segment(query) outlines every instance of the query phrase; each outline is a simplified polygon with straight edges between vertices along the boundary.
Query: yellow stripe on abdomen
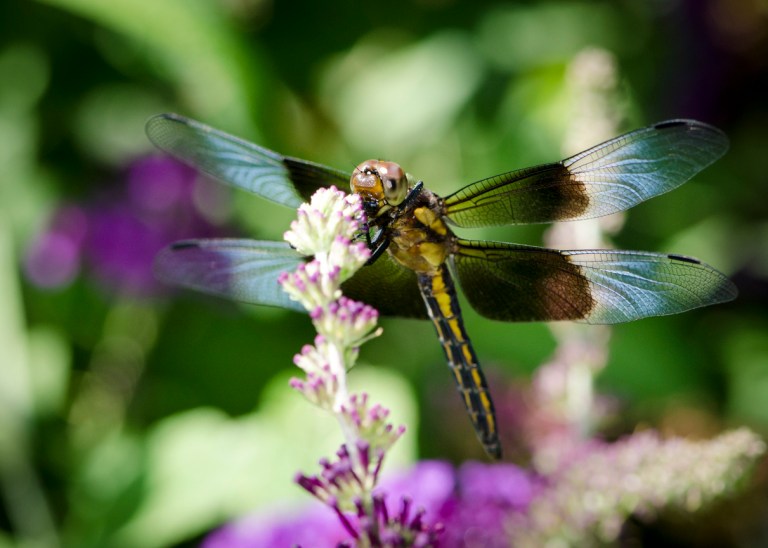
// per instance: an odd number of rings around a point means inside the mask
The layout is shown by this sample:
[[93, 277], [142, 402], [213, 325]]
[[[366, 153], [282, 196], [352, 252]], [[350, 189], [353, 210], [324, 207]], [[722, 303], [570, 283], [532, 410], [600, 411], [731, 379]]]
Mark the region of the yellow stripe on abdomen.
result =
[[464, 326], [454, 284], [447, 267], [444, 263], [435, 274], [418, 274], [419, 285], [422, 295], [443, 347], [449, 367], [453, 371], [456, 382], [475, 430], [486, 452], [494, 459], [502, 457], [493, 403], [488, 390], [487, 384]]

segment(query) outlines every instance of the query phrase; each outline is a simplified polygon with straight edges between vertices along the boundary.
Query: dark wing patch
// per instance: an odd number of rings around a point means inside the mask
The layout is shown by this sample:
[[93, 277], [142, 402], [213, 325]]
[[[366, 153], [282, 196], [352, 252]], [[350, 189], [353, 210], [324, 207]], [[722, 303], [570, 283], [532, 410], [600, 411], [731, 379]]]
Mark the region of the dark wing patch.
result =
[[496, 242], [480, 242], [459, 240], [457, 252], [453, 256], [454, 265], [462, 289], [473, 308], [482, 315], [491, 319], [506, 321], [582, 320], [589, 317], [595, 306], [589, 283], [578, 266], [571, 264], [569, 260], [556, 250]]
[[560, 163], [553, 163], [502, 174], [475, 183], [461, 190], [445, 199], [447, 219], [458, 226], [471, 227], [545, 222], [551, 220], [582, 218], [589, 209], [590, 200], [586, 186], [575, 178], [568, 169]]
[[399, 265], [387, 255], [383, 255], [371, 265], [365, 266], [358, 271], [351, 279], [342, 284], [342, 291], [347, 297], [367, 303], [377, 309], [382, 316], [388, 316], [421, 319], [429, 319], [428, 314], [420, 293], [415, 272]]
[[596, 324], [615, 324], [652, 316], [673, 314], [704, 306], [730, 301], [736, 297], [737, 289], [724, 274], [697, 260], [680, 256], [645, 252], [594, 250], [560, 251], [536, 247], [494, 242], [477, 242], [458, 240], [454, 261], [461, 285], [470, 303], [481, 314], [492, 319], [507, 321], [541, 321], [571, 319]]
[[309, 202], [311, 197], [319, 188], [333, 186], [345, 192], [349, 192], [350, 182], [350, 175], [338, 170], [323, 165], [308, 161], [290, 157], [284, 157], [283, 161], [290, 174], [290, 179], [304, 202]]

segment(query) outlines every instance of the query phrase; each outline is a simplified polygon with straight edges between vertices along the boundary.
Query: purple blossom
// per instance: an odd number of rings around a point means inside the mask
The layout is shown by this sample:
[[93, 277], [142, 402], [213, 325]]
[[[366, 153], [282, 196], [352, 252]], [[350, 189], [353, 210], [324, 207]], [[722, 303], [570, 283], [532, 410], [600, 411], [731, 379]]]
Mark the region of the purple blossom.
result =
[[24, 263], [28, 279], [34, 284], [43, 288], [53, 288], [69, 285], [80, 272], [81, 252], [88, 230], [88, 221], [86, 212], [80, 206], [68, 205], [59, 208], [52, 217], [48, 230], [39, 236], [27, 250]]
[[[201, 193], [195, 171], [167, 157], [153, 156], [138, 160], [129, 167], [125, 176], [126, 182], [80, 204], [62, 205], [52, 216], [48, 227], [28, 248], [24, 263], [27, 278], [38, 287], [47, 288], [66, 287], [83, 270], [108, 288], [136, 295], [149, 295], [161, 290], [152, 273], [152, 264], [155, 254], [170, 242], [186, 237], [215, 236], [218, 231], [195, 207]], [[215, 202], [222, 203], [221, 191], [214, 190], [205, 196], [217, 210]]]
[[441, 521], [451, 513], [445, 509], [453, 507], [456, 482], [455, 473], [451, 464], [443, 461], [421, 461], [409, 470], [405, 472], [391, 474], [383, 478], [376, 492], [386, 493], [391, 500], [398, 500], [408, 496], [413, 500], [416, 507], [424, 509], [428, 519], [434, 522]]
[[[342, 513], [335, 499], [330, 500], [336, 509], [312, 508], [301, 514], [282, 517], [272, 514], [261, 514], [232, 523], [211, 534], [204, 544], [204, 548], [241, 548], [296, 545], [324, 547], [353, 542], [355, 535], [359, 537], [377, 531], [378, 541], [389, 541], [394, 545], [407, 539], [406, 546], [508, 546], [510, 537], [507, 529], [510, 516], [525, 512], [529, 503], [540, 489], [538, 480], [519, 467], [509, 464], [484, 464], [473, 462], [466, 463], [457, 471], [446, 461], [422, 461], [406, 472], [385, 476], [374, 491], [373, 502], [375, 524], [359, 507]], [[324, 462], [324, 477], [306, 478], [306, 484], [314, 490], [322, 488], [333, 480], [340, 482], [351, 478], [350, 469], [336, 463]], [[304, 536], [309, 529], [317, 533], [309, 539]], [[344, 516], [344, 522], [338, 519], [340, 514]]]
[[231, 523], [215, 531], [207, 537], [202, 544], [202, 548], [260, 548], [297, 546], [308, 547], [333, 547], [344, 541], [349, 539], [349, 534], [340, 527], [337, 517], [323, 507], [313, 505], [303, 511], [283, 514], [272, 511], [250, 516]]
[[[319, 252], [326, 253], [335, 249], [346, 257], [359, 251], [367, 254], [367, 248], [358, 246], [350, 247], [349, 242], [355, 235], [365, 221], [360, 197], [356, 195], [347, 195], [333, 186], [329, 188], [321, 188], [313, 195], [309, 204], [302, 204], [299, 208], [296, 220], [291, 223], [291, 228], [283, 236], [300, 253], [307, 255], [315, 255]], [[347, 260], [343, 257], [330, 262], [337, 264], [343, 263]]]
[[505, 547], [510, 545], [510, 540], [508, 527], [511, 516], [525, 512], [528, 505], [540, 488], [539, 481], [528, 472], [512, 464], [500, 463], [489, 464], [471, 461], [462, 465], [458, 471], [457, 492], [454, 505], [446, 510], [444, 517], [447, 523], [444, 542], [446, 546], [464, 546]]

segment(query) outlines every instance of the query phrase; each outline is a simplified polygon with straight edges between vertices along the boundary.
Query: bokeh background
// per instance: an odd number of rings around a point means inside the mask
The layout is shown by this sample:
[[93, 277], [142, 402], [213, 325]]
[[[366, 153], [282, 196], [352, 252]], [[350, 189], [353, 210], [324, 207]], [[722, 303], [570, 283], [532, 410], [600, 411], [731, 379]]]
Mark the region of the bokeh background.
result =
[[[761, 0], [651, 0], [518, 2], [439, 0], [284, 2], [262, 0], [47, 0], [0, 2], [0, 545], [134, 546], [195, 545], [210, 529], [250, 510], [292, 508], [312, 501], [290, 481], [298, 470], [310, 471], [342, 441], [331, 419], [318, 414], [287, 386], [293, 355], [313, 336], [308, 318], [275, 309], [247, 307], [164, 287], [151, 277], [151, 260], [156, 250], [178, 238], [222, 235], [280, 239], [293, 214], [258, 198], [223, 188], [152, 150], [142, 128], [148, 116], [176, 111], [276, 150], [348, 170], [369, 156], [396, 160], [442, 195], [485, 176], [563, 157], [574, 131], [627, 130], [667, 118], [690, 117], [720, 126], [732, 140], [730, 153], [682, 188], [632, 209], [612, 243], [618, 248], [669, 251], [696, 256], [729, 274], [741, 289], [739, 299], [727, 305], [615, 327], [610, 342], [608, 364], [597, 385], [621, 409], [603, 431], [612, 437], [646, 424], [671, 434], [704, 438], [736, 424], [768, 434], [768, 82], [768, 4]], [[483, 457], [455, 392], [432, 327], [425, 322], [383, 320], [384, 335], [366, 346], [352, 380], [387, 406], [409, 430], [388, 462], [393, 469], [425, 457], [458, 461]], [[501, 408], [555, 351], [555, 339], [547, 325], [504, 325], [479, 318], [465, 306], [467, 326]], [[473, 231], [468, 235], [540, 245], [546, 226]], [[760, 520], [765, 500], [759, 488], [740, 520]], [[514, 433], [501, 430], [515, 458]]]

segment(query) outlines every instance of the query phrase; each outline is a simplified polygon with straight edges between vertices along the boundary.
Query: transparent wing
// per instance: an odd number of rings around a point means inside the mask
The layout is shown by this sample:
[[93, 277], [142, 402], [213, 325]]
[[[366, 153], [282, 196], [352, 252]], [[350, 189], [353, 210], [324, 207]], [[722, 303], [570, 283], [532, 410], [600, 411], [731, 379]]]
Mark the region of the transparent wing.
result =
[[563, 251], [512, 244], [459, 240], [453, 262], [463, 290], [470, 304], [483, 316], [501, 321], [529, 321], [574, 320], [595, 324], [610, 324], [626, 322], [646, 317], [673, 314], [704, 306], [730, 301], [737, 296], [736, 287], [725, 275], [698, 260], [682, 256], [646, 252], [595, 250]]
[[162, 250], [155, 258], [154, 269], [157, 277], [167, 283], [242, 302], [281, 307], [304, 312], [303, 307], [290, 299], [277, 282], [280, 273], [295, 270], [305, 259], [286, 243], [243, 239], [202, 239], [176, 242]]
[[340, 188], [347, 188], [350, 176], [344, 172], [322, 165], [282, 155], [198, 122], [175, 114], [162, 114], [153, 117], [146, 123], [146, 131], [149, 138], [156, 146], [201, 171], [229, 185], [243, 189], [280, 204], [295, 208], [305, 201], [319, 188], [334, 185]]
[[706, 124], [691, 120], [670, 120], [625, 134], [557, 163], [543, 165], [503, 174], [474, 183], [445, 198], [444, 202], [447, 217], [453, 224], [464, 227], [474, 227], [584, 219], [597, 217], [628, 209], [641, 202], [678, 187], [723, 155], [728, 147], [727, 137], [719, 130]]

